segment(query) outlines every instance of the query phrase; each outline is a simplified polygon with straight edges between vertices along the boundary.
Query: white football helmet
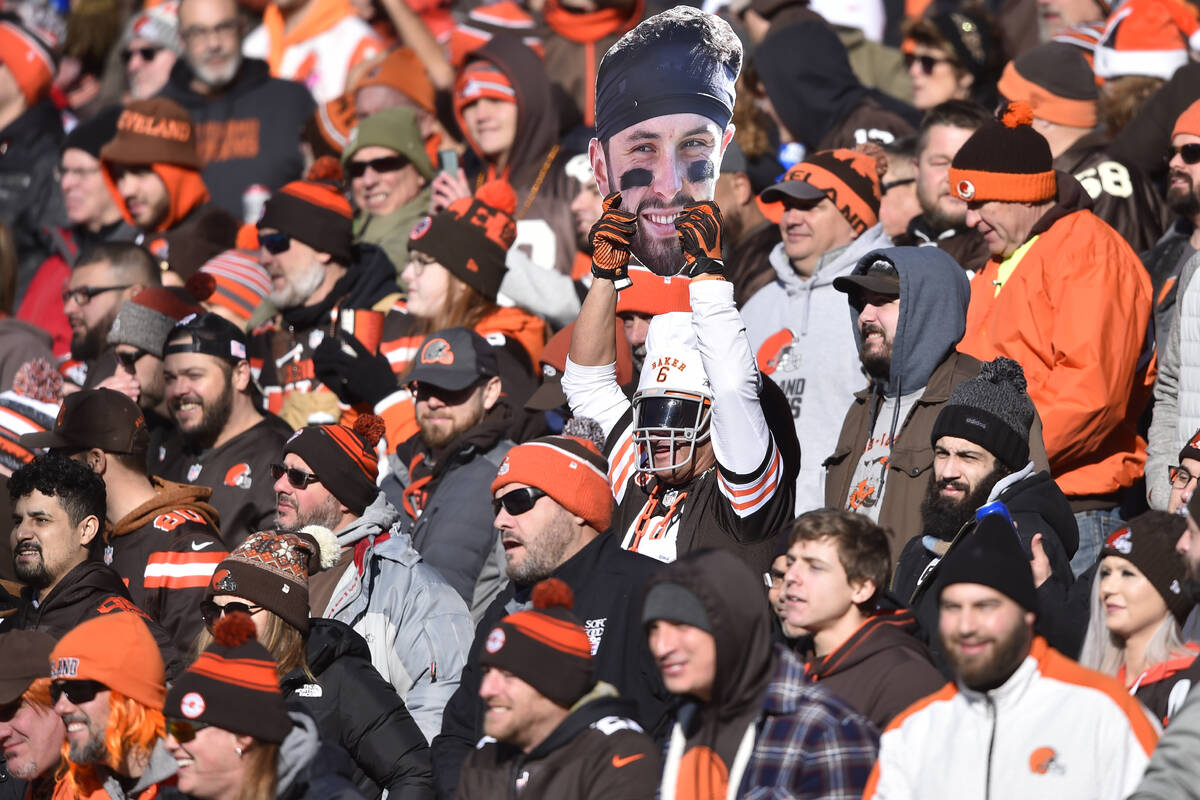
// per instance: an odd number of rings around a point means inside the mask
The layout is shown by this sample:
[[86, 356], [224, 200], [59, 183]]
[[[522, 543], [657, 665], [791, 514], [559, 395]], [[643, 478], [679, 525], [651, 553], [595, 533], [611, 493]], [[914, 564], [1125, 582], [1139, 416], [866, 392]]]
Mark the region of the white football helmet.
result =
[[[671, 472], [688, 464], [694, 455], [695, 447], [709, 438], [711, 410], [713, 397], [692, 329], [691, 312], [673, 312], [655, 316], [651, 321], [646, 341], [646, 354], [633, 401], [634, 428], [633, 437], [637, 451], [636, 468], [641, 473]], [[653, 456], [656, 449], [671, 453], [670, 463], [656, 467]]]

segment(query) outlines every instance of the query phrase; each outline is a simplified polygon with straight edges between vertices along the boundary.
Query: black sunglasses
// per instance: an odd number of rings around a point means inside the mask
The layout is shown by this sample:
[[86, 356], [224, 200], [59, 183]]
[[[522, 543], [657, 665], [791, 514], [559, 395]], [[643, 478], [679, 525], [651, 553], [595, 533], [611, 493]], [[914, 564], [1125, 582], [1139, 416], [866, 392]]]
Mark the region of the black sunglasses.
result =
[[149, 46], [137, 48], [130, 48], [122, 51], [121, 56], [123, 63], [127, 65], [131, 60], [134, 54], [138, 54], [143, 61], [152, 61], [163, 48]]
[[320, 482], [319, 478], [316, 474], [304, 471], [297, 468], [291, 467], [276, 463], [270, 466], [271, 473], [275, 481], [286, 475], [291, 486], [297, 489], [305, 489], [309, 484]]
[[1185, 164], [1194, 165], [1200, 162], [1200, 143], [1190, 143], [1177, 147], [1172, 147], [1167, 158], [1168, 162], [1177, 154]]
[[104, 684], [89, 680], [60, 680], [50, 684], [50, 694], [52, 702], [56, 704], [64, 694], [73, 705], [79, 705], [92, 701], [98, 693], [107, 689]]
[[197, 732], [209, 726], [208, 723], [196, 721], [173, 718], [167, 718], [165, 721], [166, 732], [175, 738], [178, 743], [183, 744], [192, 741], [195, 737]]
[[222, 606], [210, 600], [200, 603], [200, 614], [205, 625], [210, 631], [223, 616], [237, 612], [252, 615], [257, 612], [263, 610], [263, 606], [253, 606], [240, 602], [230, 602]]
[[133, 351], [115, 351], [115, 356], [121, 367], [131, 374], [135, 373], [135, 368], [136, 362], [146, 355], [150, 355], [149, 351], [144, 350], [139, 348]]
[[285, 252], [291, 247], [291, 236], [287, 234], [279, 232], [273, 233], [260, 233], [258, 235], [260, 245], [270, 253], [277, 255]]
[[547, 496], [547, 492], [531, 487], [527, 487], [511, 491], [492, 501], [494, 516], [497, 516], [502, 508], [511, 516], [518, 516], [531, 510], [540, 498]]
[[904, 61], [906, 70], [911, 70], [914, 63], [919, 64], [921, 71], [924, 75], [931, 75], [936, 66], [941, 63], [954, 63], [954, 60], [949, 58], [941, 58], [929, 55], [918, 55], [911, 53], [904, 53]]
[[401, 155], [377, 158], [369, 161], [351, 161], [346, 167], [346, 173], [352, 179], [361, 178], [369, 167], [379, 174], [397, 171], [411, 163], [409, 159]]

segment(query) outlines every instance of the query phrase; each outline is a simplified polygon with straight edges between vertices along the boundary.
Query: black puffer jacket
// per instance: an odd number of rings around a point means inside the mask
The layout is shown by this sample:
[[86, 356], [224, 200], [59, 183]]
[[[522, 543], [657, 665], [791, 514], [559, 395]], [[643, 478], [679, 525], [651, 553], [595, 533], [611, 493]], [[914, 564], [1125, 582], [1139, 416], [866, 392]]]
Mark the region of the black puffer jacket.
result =
[[317, 680], [313, 683], [302, 668], [294, 669], [280, 681], [289, 706], [303, 711], [313, 717], [322, 738], [343, 747], [355, 762], [354, 780], [367, 797], [379, 797], [385, 788], [393, 800], [430, 800], [434, 797], [428, 744], [400, 698], [372, 665], [367, 642], [349, 626], [334, 620], [315, 618], [310, 620], [307, 648], [308, 669]]

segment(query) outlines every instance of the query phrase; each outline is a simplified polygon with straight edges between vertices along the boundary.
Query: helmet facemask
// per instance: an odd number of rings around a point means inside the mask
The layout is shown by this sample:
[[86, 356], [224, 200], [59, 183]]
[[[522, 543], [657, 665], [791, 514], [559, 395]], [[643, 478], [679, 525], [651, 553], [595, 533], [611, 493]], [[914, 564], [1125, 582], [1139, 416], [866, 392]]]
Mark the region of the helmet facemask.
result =
[[[705, 443], [710, 436], [711, 399], [695, 393], [662, 388], [640, 389], [633, 398], [634, 420], [633, 438], [636, 449], [636, 468], [639, 473], [659, 474], [672, 472], [687, 466], [694, 457], [696, 446]], [[671, 455], [670, 463], [657, 467], [653, 456], [656, 448], [665, 448]]]

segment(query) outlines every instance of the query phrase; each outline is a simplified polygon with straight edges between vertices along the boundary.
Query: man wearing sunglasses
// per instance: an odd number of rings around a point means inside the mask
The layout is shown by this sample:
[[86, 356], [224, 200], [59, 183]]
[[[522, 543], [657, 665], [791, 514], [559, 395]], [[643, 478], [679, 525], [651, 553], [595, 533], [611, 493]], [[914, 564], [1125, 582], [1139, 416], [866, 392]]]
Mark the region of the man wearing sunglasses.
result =
[[342, 155], [343, 169], [349, 181], [356, 211], [354, 230], [356, 240], [378, 245], [385, 251], [399, 273], [408, 263], [408, 239], [417, 222], [427, 214], [431, 192], [428, 183], [435, 175], [419, 131], [416, 112], [410, 107], [385, 109], [361, 121]]
[[132, 99], [148, 99], [158, 94], [164, 87], [180, 53], [180, 41], [178, 33], [178, 17], [173, 7], [154, 6], [141, 11], [129, 19], [121, 40], [121, 57], [129, 87], [129, 94]]
[[660, 566], [655, 560], [621, 549], [619, 540], [610, 530], [613, 513], [612, 489], [607, 476], [608, 464], [594, 440], [600, 435], [596, 422], [576, 417], [565, 424], [563, 436], [547, 436], [513, 447], [495, 472], [490, 488], [496, 528], [505, 557], [509, 583], [487, 609], [479, 625], [459, 687], [446, 709], [442, 733], [434, 742], [433, 753], [439, 797], [452, 797], [462, 763], [484, 732], [483, 710], [480, 692], [484, 677], [481, 664], [490, 631], [515, 609], [530, 607], [535, 584], [548, 578], [562, 580], [574, 594], [573, 609], [590, 641], [596, 679], [609, 683], [636, 706], [635, 718], [649, 734], [657, 736], [665, 731], [667, 695], [645, 645], [645, 638], [637, 622], [643, 587]]
[[1154, 248], [1142, 258], [1150, 272], [1157, 293], [1156, 320], [1159, 324], [1158, 376], [1154, 390], [1154, 412], [1150, 428], [1146, 477], [1149, 502], [1152, 508], [1166, 508], [1172, 497], [1168, 468], [1172, 459], [1200, 426], [1200, 394], [1181, 378], [1200, 350], [1190, 333], [1197, 321], [1196, 298], [1200, 297], [1200, 283], [1193, 280], [1197, 267], [1195, 253], [1200, 247], [1200, 101], [1196, 101], [1179, 116], [1173, 130], [1168, 158], [1167, 205], [1178, 215], [1171, 227]]
[[54, 709], [66, 726], [66, 768], [55, 792], [83, 797], [107, 797], [113, 800], [151, 800], [177, 769], [177, 763], [165, 748], [163, 706], [166, 692], [164, 666], [149, 630], [138, 614], [112, 613], [87, 621], [65, 635], [50, 652], [50, 693]]
[[127, 397], [110, 389], [84, 389], [67, 397], [53, 430], [26, 435], [21, 441], [31, 447], [44, 447], [87, 465], [105, 482], [107, 518], [112, 527], [105, 532], [103, 560], [122, 577], [134, 602], [169, 632], [181, 651], [188, 652], [201, 625], [198, 609], [214, 568], [229, 551], [220, 539], [217, 512], [206, 502], [211, 490], [149, 477], [146, 469], [149, 434], [141, 410]]
[[196, 122], [198, 147], [204, 163], [203, 176], [216, 205], [248, 223], [257, 221], [257, 208], [244, 207], [243, 194], [254, 184], [272, 191], [301, 175], [304, 166], [299, 150], [300, 129], [316, 108], [311, 94], [299, 83], [272, 77], [265, 60], [243, 57], [241, 47], [245, 28], [234, 0], [189, 0], [178, 4], [180, 60], [161, 93], [183, 106]]
[[[388, 360], [345, 331], [355, 328], [358, 309], [385, 313], [382, 341], [386, 344], [398, 337], [393, 331], [407, 330], [407, 316], [395, 307], [401, 293], [396, 281], [396, 268], [381, 249], [371, 244], [353, 244], [352, 209], [339, 188], [327, 182], [304, 180], [286, 184], [269, 199], [257, 224], [262, 263], [272, 280], [271, 301], [280, 312], [255, 330], [248, 341], [249, 360], [264, 395], [265, 408], [281, 417], [294, 429], [329, 420], [352, 422], [351, 403], [360, 411], [371, 411], [376, 403], [399, 388]], [[329, 337], [335, 352], [352, 356], [355, 368], [331, 375], [313, 359], [318, 347]]]

